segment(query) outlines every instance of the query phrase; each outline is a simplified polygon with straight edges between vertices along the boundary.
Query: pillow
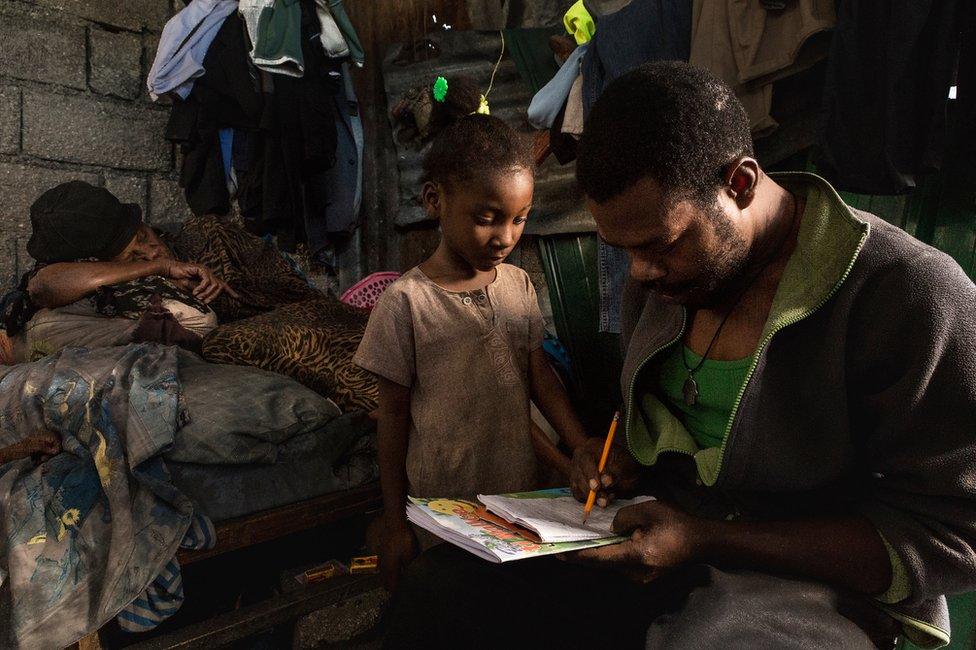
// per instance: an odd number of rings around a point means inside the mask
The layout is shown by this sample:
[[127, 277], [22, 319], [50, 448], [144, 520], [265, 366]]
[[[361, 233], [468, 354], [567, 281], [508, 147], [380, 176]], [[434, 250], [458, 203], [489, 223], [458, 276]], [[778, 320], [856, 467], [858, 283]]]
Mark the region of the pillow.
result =
[[189, 351], [179, 350], [180, 379], [190, 421], [176, 432], [174, 447], [165, 455], [168, 460], [177, 462], [215, 464], [274, 463], [278, 453], [278, 446], [295, 436], [321, 428], [340, 414], [339, 408], [332, 402], [285, 376], [248, 367], [207, 363]]
[[212, 362], [254, 366], [287, 375], [321, 394], [331, 398], [343, 410], [360, 409], [370, 411], [377, 407], [378, 391], [376, 380], [371, 374], [353, 364], [352, 359], [362, 338], [368, 318], [367, 312], [344, 304], [332, 295], [323, 296], [283, 306], [261, 315], [219, 326], [203, 340], [203, 357]]
[[84, 347], [95, 348], [125, 345], [131, 342], [138, 322], [130, 319], [108, 317], [97, 314], [91, 302], [87, 298], [60, 308], [39, 310], [13, 339], [16, 362], [29, 362], [57, 352], [66, 347]]

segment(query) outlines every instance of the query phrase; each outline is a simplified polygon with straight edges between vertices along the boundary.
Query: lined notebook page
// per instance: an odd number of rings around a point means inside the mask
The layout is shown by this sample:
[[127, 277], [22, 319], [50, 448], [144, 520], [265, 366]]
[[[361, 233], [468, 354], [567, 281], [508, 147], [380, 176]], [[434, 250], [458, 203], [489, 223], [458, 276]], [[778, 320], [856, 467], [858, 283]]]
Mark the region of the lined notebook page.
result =
[[527, 498], [479, 495], [478, 499], [493, 513], [511, 522], [525, 527], [537, 533], [543, 542], [579, 541], [612, 537], [611, 526], [616, 513], [623, 507], [653, 499], [653, 497], [639, 497], [632, 499], [615, 501], [605, 509], [595, 505], [584, 526], [582, 522], [584, 505], [571, 496]]

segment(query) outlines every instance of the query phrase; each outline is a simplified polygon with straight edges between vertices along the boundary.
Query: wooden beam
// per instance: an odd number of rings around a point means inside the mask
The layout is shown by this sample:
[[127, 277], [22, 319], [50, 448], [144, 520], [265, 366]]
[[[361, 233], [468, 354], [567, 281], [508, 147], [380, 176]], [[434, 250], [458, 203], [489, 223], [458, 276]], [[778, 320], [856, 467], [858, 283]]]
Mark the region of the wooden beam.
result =
[[202, 648], [209, 649], [223, 646], [318, 610], [330, 606], [379, 587], [379, 575], [347, 575], [338, 577], [321, 584], [310, 586], [291, 594], [278, 596], [178, 630], [128, 647], [131, 650], [161, 650]]
[[178, 552], [178, 560], [182, 566], [225, 553], [281, 538], [288, 535], [339, 521], [348, 517], [378, 509], [382, 503], [378, 482], [373, 482], [368, 485], [319, 497], [289, 505], [221, 522], [216, 525], [217, 545], [209, 550], [186, 550]]

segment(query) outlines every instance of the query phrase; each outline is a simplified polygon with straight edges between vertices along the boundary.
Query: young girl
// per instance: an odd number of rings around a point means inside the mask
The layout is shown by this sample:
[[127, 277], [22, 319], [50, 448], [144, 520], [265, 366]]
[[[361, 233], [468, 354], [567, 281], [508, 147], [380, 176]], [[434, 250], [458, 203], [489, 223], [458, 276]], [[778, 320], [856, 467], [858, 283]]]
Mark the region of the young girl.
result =
[[[379, 377], [379, 457], [386, 523], [381, 565], [388, 586], [392, 589], [402, 568], [417, 553], [417, 542], [405, 516], [406, 496], [472, 498], [478, 493], [500, 493], [532, 489], [539, 483], [535, 444], [544, 455], [556, 450], [541, 431], [534, 434], [530, 419], [530, 398], [572, 450], [584, 441], [584, 432], [561, 385], [543, 353], [543, 321], [532, 284], [524, 270], [503, 263], [521, 238], [532, 202], [534, 181], [532, 156], [515, 131], [500, 120], [483, 114], [465, 114], [438, 133], [424, 159], [421, 201], [428, 214], [440, 222], [441, 242], [431, 257], [389, 287], [375, 306], [354, 362]], [[434, 118], [442, 108], [434, 101]]]

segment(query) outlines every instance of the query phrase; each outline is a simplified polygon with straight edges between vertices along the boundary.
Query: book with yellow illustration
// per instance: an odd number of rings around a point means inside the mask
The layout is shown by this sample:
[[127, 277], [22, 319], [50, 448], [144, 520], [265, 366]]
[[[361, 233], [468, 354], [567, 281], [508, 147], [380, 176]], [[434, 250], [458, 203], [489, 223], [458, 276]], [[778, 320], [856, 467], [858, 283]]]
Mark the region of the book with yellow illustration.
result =
[[605, 509], [597, 509], [584, 526], [582, 522], [583, 506], [573, 498], [567, 488], [492, 496], [478, 495], [479, 503], [452, 498], [409, 498], [406, 515], [410, 521], [440, 538], [491, 562], [498, 563], [578, 550], [617, 543], [625, 539], [612, 533], [610, 527], [616, 512], [621, 508], [647, 499], [647, 497], [618, 501]]

